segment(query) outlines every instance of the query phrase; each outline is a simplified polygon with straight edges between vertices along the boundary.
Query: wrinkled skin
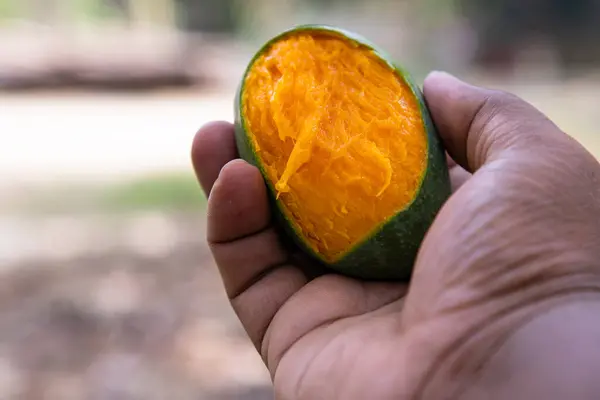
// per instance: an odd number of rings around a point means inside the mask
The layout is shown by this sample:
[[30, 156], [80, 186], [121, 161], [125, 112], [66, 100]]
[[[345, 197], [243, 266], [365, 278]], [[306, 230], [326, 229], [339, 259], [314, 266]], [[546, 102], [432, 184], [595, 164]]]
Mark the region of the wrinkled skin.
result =
[[513, 95], [470, 86], [444, 73], [434, 73], [427, 78], [424, 88], [426, 99], [451, 159], [454, 194], [444, 206], [422, 244], [410, 285], [362, 282], [333, 274], [317, 274], [283, 248], [271, 222], [265, 186], [258, 170], [237, 158], [231, 124], [216, 122], [202, 128], [193, 144], [193, 162], [201, 185], [209, 195], [208, 239], [231, 303], [272, 375], [277, 400], [443, 399], [600, 399], [600, 381], [596, 377], [600, 364], [600, 166], [590, 154], [533, 107]]

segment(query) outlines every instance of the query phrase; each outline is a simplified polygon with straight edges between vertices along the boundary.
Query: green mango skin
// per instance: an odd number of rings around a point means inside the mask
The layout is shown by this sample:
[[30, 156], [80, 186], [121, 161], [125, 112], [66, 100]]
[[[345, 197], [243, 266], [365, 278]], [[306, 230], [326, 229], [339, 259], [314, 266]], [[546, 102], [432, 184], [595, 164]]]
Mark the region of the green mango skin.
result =
[[[422, 92], [407, 72], [390, 61], [390, 57], [375, 45], [358, 35], [339, 28], [320, 25], [302, 25], [282, 33], [272, 39], [259, 50], [249, 64], [237, 92], [235, 100], [235, 134], [237, 147], [240, 157], [260, 170], [265, 180], [276, 223], [290, 243], [298, 247], [315, 262], [334, 272], [359, 279], [383, 281], [408, 281], [412, 275], [413, 268], [419, 249], [424, 237], [439, 211], [451, 193], [450, 177], [444, 149], [424, 100]], [[408, 84], [419, 104], [423, 121], [428, 138], [428, 155], [426, 171], [423, 177], [421, 185], [412, 203], [379, 225], [371, 235], [364, 238], [335, 263], [327, 262], [306, 243], [294, 225], [284, 213], [282, 205], [276, 199], [276, 191], [273, 183], [269, 181], [249, 139], [243, 114], [242, 97], [245, 79], [257, 58], [274, 43], [291, 34], [308, 31], [328, 33], [339, 35], [370, 49], [385, 62]]]

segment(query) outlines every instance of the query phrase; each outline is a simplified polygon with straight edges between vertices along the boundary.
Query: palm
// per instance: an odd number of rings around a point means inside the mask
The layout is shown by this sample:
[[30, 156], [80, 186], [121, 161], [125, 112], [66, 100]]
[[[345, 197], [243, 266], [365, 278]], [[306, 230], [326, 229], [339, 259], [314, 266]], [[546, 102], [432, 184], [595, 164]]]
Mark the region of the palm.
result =
[[[384, 372], [403, 371], [405, 368], [397, 368], [402, 361], [402, 349], [398, 334], [402, 304], [402, 300], [396, 298], [404, 292], [402, 287], [389, 287], [385, 289], [386, 294], [381, 295], [375, 286], [359, 289], [358, 297], [352, 298], [350, 304], [340, 300], [322, 308], [323, 315], [316, 318], [310, 316], [289, 314], [279, 320], [281, 324], [292, 323], [295, 318], [304, 318], [304, 323], [315, 327], [305, 333], [297, 332], [293, 336], [300, 336], [298, 340], [291, 344], [281, 335], [281, 340], [274, 340], [269, 344], [269, 348], [278, 349], [277, 353], [283, 355], [276, 364], [271, 364], [274, 375], [275, 392], [285, 398], [291, 394], [291, 398], [329, 399], [338, 398], [350, 398], [350, 393], [359, 398], [371, 398], [384, 399], [394, 393], [398, 393], [401, 383], [393, 375], [383, 379], [389, 384], [377, 386], [378, 395], [374, 395], [372, 382], [381, 380]], [[348, 295], [357, 289], [355, 282], [328, 282], [328, 278], [320, 278], [313, 282], [314, 288], [326, 292], [333, 288], [338, 291], [345, 286]], [[308, 301], [309, 292], [299, 291], [297, 301]], [[323, 385], [323, 376], [327, 376], [327, 386]], [[273, 326], [272, 330], [281, 330], [282, 326]], [[327, 313], [331, 316], [331, 320], [324, 320]], [[351, 310], [352, 305], [360, 306]], [[288, 349], [283, 354], [280, 349]]]

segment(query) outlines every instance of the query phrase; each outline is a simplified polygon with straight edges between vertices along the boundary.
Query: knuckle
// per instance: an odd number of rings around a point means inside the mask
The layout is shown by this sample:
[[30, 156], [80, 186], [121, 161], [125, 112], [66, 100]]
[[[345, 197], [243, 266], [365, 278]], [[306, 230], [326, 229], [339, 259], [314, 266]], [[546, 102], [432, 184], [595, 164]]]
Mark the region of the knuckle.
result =
[[514, 111], [515, 109], [519, 109], [521, 105], [524, 101], [517, 96], [511, 93], [498, 90], [491, 90], [483, 102], [476, 116], [484, 120], [489, 120], [497, 116], [503, 116]]

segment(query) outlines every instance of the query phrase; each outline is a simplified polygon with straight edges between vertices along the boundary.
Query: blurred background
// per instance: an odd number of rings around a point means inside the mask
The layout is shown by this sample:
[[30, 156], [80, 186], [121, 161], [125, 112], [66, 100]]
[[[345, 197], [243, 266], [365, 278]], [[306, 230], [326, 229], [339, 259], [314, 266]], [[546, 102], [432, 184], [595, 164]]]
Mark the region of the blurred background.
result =
[[600, 154], [599, 133], [592, 119], [600, 110], [600, 0], [82, 0], [0, 0], [0, 399], [55, 400], [88, 399], [105, 400], [270, 399], [269, 378], [229, 307], [204, 241], [204, 198], [190, 169], [189, 150], [193, 135], [202, 124], [214, 119], [232, 120], [234, 91], [253, 52], [270, 36], [299, 23], [326, 23], [357, 31], [386, 49], [421, 82], [431, 69], [446, 70], [472, 82], [515, 92], [539, 107], [595, 154]]

